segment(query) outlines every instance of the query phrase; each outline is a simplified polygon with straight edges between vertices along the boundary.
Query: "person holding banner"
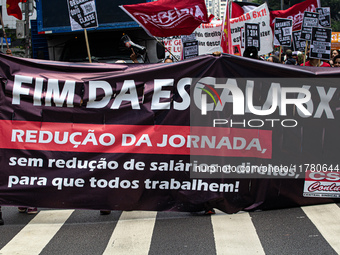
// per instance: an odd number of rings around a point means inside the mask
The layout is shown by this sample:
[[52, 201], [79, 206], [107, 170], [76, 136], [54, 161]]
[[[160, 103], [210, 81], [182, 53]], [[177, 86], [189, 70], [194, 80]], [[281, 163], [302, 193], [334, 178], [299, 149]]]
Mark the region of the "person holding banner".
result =
[[6, 55], [14, 56], [12, 54], [12, 51], [9, 49], [6, 50]]

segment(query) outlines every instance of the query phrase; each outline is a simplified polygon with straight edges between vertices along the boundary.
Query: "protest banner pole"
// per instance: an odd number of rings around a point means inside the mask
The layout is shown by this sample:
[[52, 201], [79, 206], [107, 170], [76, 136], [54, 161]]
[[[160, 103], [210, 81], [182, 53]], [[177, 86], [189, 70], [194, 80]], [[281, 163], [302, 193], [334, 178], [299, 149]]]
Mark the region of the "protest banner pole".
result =
[[1, 13], [0, 14], [0, 19], [1, 23], [4, 36], [6, 43], [7, 49], [9, 49], [9, 46], [6, 33], [5, 30], [3, 21]]
[[308, 40], [306, 40], [305, 53], [304, 52], [303, 66], [305, 66], [306, 58], [308, 44]]
[[281, 60], [281, 56], [282, 46], [280, 44], [279, 51], [279, 58], [280, 64], [282, 61]]
[[92, 63], [91, 55], [90, 50], [89, 44], [88, 40], [87, 31], [85, 28], [84, 31], [85, 39], [86, 43], [87, 51], [89, 59], [89, 62]]
[[174, 60], [175, 58], [178, 63], [179, 61], [179, 59], [174, 55], [173, 54], [170, 50], [165, 47], [163, 43], [162, 45], [162, 41], [161, 43], [154, 35], [154, 38], [159, 44], [163, 46], [166, 51], [169, 52], [170, 55], [173, 56]]

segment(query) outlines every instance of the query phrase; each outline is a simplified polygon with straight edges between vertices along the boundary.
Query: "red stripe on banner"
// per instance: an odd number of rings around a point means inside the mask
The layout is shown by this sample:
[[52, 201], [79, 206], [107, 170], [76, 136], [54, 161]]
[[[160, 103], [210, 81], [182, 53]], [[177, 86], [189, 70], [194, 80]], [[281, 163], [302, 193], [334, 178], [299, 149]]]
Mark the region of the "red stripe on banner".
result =
[[118, 153], [159, 154], [188, 155], [202, 155], [221, 156], [244, 157], [271, 158], [272, 154], [272, 131], [266, 130], [230, 128], [176, 126], [158, 125], [110, 125], [63, 123], [20, 121], [0, 120], [1, 131], [0, 132], [0, 148], [5, 149], [33, 150], [56, 151], [83, 152]]

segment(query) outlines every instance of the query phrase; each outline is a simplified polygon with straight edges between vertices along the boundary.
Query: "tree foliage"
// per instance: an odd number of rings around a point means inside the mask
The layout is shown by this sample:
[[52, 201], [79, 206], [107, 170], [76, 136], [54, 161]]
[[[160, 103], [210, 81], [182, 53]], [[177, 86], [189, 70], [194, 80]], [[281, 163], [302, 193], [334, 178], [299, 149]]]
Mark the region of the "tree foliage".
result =
[[339, 0], [321, 0], [321, 6], [324, 7], [330, 7], [331, 15], [331, 17], [333, 20], [340, 21], [340, 7]]
[[265, 0], [254, 0], [251, 2], [255, 3], [260, 4], [260, 5], [264, 3], [265, 2], [267, 2], [268, 6], [269, 9], [272, 10], [280, 10], [281, 8], [281, 1], [273, 0], [263, 1]]

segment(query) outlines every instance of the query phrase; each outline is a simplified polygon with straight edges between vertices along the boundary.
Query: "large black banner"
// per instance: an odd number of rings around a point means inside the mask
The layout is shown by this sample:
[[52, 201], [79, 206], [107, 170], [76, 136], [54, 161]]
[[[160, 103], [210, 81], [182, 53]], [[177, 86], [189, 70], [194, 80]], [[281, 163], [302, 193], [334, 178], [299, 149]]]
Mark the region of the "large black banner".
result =
[[264, 209], [332, 202], [338, 199], [340, 192], [339, 154], [340, 148], [339, 123], [340, 95], [338, 87], [340, 72], [335, 68], [293, 67], [228, 55], [216, 57], [210, 55], [198, 57], [172, 64], [81, 64], [34, 60], [28, 60], [0, 55], [1, 88], [0, 93], [0, 204], [61, 208], [86, 208], [91, 209], [201, 211], [208, 205], [228, 213], [259, 208]]

